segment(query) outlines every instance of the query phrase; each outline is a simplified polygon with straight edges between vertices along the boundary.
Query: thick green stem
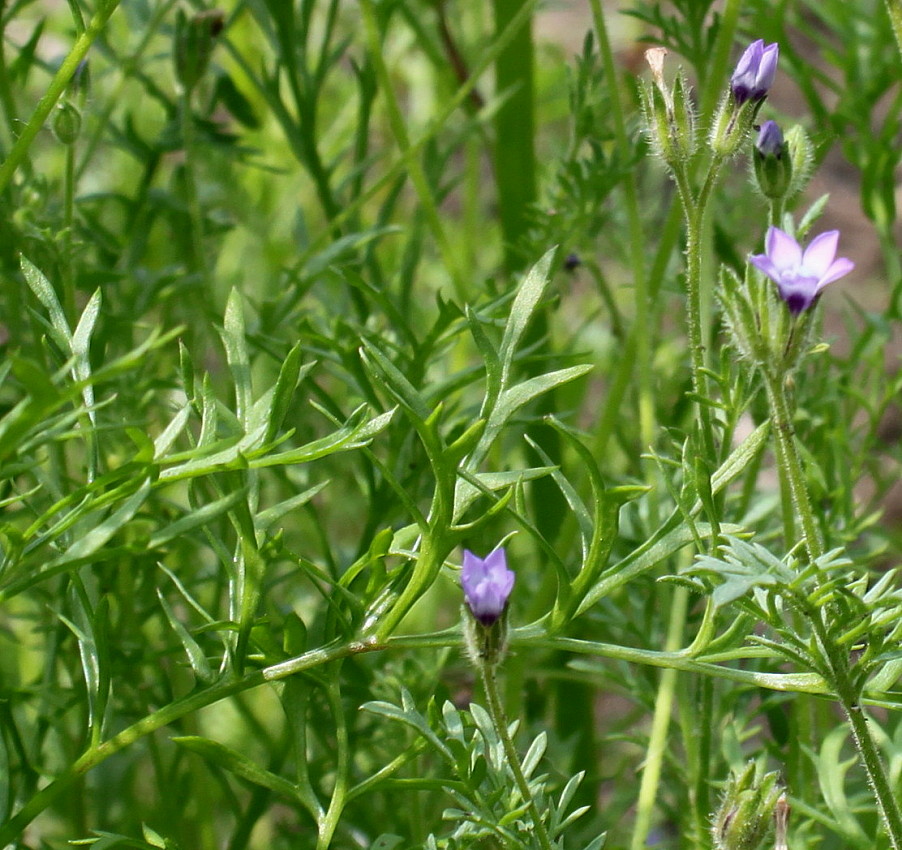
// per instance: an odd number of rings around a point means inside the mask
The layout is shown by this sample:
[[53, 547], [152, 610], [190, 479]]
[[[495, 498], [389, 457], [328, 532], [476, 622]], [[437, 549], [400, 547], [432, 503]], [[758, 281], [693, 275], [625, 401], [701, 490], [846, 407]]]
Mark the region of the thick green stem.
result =
[[519, 758], [508, 730], [508, 724], [498, 692], [494, 665], [484, 664], [479, 668], [488, 701], [490, 713], [497, 733], [501, 741], [511, 770], [522, 797], [529, 809], [537, 838], [543, 850], [552, 850], [552, 846], [546, 829], [522, 770]]

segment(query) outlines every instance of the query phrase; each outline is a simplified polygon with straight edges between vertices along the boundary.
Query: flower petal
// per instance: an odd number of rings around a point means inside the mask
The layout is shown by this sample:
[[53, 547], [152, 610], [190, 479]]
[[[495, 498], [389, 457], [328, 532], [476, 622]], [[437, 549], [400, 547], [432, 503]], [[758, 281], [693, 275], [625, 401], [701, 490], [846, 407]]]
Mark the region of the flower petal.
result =
[[779, 55], [779, 47], [778, 43], [772, 43], [763, 49], [756, 76], [756, 87], [761, 96], [764, 96], [771, 87], [774, 81]]
[[798, 268], [802, 261], [802, 249], [796, 240], [779, 228], [772, 226], [768, 229], [765, 242], [767, 255], [777, 269], [784, 271]]
[[802, 259], [802, 263], [806, 270], [820, 278], [825, 274], [834, 260], [840, 234], [838, 230], [833, 230], [818, 235], [806, 248]]
[[832, 263], [823, 276], [819, 279], [817, 287], [818, 293], [826, 286], [852, 271], [855, 267], [854, 262], [847, 258], [842, 257], [837, 259]]
[[778, 287], [779, 295], [786, 304], [792, 314], [796, 315], [809, 307], [818, 293], [818, 280], [813, 277], [797, 277], [789, 281], [778, 281]]
[[765, 253], [760, 255], [753, 255], [749, 258], [751, 263], [757, 268], [777, 283], [780, 279], [780, 271]]
[[753, 77], [760, 63], [764, 44], [763, 39], [758, 39], [747, 47], [740, 58], [738, 62], [732, 77], [734, 81], [739, 79], [750, 73]]

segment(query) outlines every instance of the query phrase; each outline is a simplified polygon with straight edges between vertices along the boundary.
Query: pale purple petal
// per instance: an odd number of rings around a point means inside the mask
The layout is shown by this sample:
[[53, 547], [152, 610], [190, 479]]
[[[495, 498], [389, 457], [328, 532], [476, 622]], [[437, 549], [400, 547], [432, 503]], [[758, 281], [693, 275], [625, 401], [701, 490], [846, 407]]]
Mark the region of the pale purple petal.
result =
[[740, 105], [749, 100], [759, 101], [764, 99], [774, 80], [780, 47], [775, 43], [765, 47], [763, 39], [759, 39], [752, 43], [743, 53], [730, 80], [731, 90], [736, 103]]
[[747, 47], [740, 58], [738, 62], [732, 78], [734, 82], [737, 81], [743, 81], [748, 76], [754, 79], [755, 70], [760, 63], [764, 43], [763, 39], [758, 39]]
[[759, 255], [751, 255], [750, 262], [774, 281], [778, 282], [780, 278], [780, 272], [770, 259], [766, 254]]
[[837, 258], [830, 266], [818, 282], [817, 290], [819, 291], [829, 284], [837, 280], [852, 271], [855, 267], [854, 262], [847, 258]]
[[507, 568], [504, 548], [495, 549], [484, 561], [468, 550], [464, 551], [461, 580], [466, 602], [475, 618], [485, 626], [491, 626], [502, 615], [514, 585], [515, 574]]
[[764, 157], [776, 157], [780, 156], [783, 150], [784, 142], [784, 138], [781, 130], [778, 124], [772, 120], [767, 120], [761, 125], [755, 147], [760, 154]]
[[774, 43], [764, 48], [760, 61], [756, 78], [756, 90], [760, 92], [762, 97], [766, 94], [773, 84], [775, 77], [779, 55], [779, 47], [778, 43]]
[[779, 295], [793, 315], [797, 315], [811, 306], [825, 286], [850, 272], [855, 266], [848, 258], [835, 258], [840, 233], [835, 230], [821, 234], [811, 241], [804, 253], [796, 240], [784, 231], [772, 226], [768, 230], [766, 237], [766, 254], [750, 256], [749, 262], [777, 283]]
[[838, 230], [833, 230], [818, 235], [805, 250], [802, 260], [802, 264], [806, 270], [820, 278], [825, 274], [834, 260], [840, 235]]
[[802, 252], [801, 248], [796, 240], [779, 228], [771, 226], [767, 233], [765, 242], [767, 255], [776, 267], [782, 271], [794, 269], [802, 264]]

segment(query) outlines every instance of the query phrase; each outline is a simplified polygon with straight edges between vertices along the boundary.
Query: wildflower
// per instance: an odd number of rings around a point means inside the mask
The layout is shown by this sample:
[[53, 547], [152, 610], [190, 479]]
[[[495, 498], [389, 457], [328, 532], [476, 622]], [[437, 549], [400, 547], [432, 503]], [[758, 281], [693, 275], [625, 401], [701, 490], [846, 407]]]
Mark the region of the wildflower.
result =
[[501, 616], [505, 609], [515, 581], [515, 573], [507, 568], [506, 555], [503, 548], [497, 548], [483, 560], [467, 550], [464, 551], [461, 580], [466, 602], [474, 617], [485, 627], [493, 625]]
[[763, 39], [758, 39], [749, 46], [742, 55], [731, 78], [731, 90], [737, 106], [749, 101], [763, 101], [774, 80], [780, 47], [776, 42], [765, 46]]
[[850, 259], [835, 256], [839, 237], [839, 230], [822, 233], [813, 240], [804, 251], [794, 238], [778, 228], [771, 226], [768, 231], [765, 239], [766, 254], [750, 256], [750, 262], [774, 281], [777, 285], [779, 294], [793, 315], [797, 315], [811, 306], [825, 286], [852, 271], [854, 264]]

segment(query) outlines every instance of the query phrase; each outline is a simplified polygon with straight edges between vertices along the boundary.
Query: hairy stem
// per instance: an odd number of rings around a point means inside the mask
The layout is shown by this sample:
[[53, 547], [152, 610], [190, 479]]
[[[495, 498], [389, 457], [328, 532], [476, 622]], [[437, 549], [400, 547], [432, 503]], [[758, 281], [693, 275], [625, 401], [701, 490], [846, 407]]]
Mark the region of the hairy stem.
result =
[[539, 811], [522, 770], [520, 760], [508, 730], [508, 724], [498, 691], [494, 665], [481, 664], [480, 671], [489, 705], [489, 710], [497, 733], [501, 741], [511, 770], [522, 797], [528, 806], [539, 843], [544, 850], [552, 850], [552, 846]]

